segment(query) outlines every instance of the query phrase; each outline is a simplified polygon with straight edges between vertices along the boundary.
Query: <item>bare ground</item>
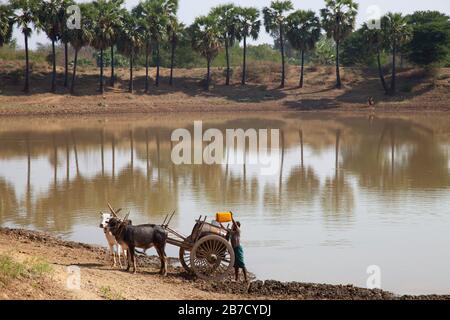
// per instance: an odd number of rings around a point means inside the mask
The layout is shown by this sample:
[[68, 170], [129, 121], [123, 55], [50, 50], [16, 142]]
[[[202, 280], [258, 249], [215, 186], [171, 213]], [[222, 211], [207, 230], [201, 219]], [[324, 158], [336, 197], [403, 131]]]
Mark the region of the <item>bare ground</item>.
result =
[[[0, 255], [7, 255], [18, 261], [28, 261], [32, 259], [44, 259], [51, 267], [52, 271], [39, 278], [21, 278], [13, 280], [5, 285], [0, 284], [0, 299], [107, 299], [114, 300], [129, 299], [138, 300], [161, 299], [165, 300], [202, 299], [292, 299], [300, 300], [313, 299], [450, 299], [450, 296], [398, 296], [382, 290], [370, 290], [347, 285], [334, 285], [271, 281], [252, 281], [249, 286], [227, 280], [222, 282], [206, 282], [189, 275], [176, 265], [177, 259], [170, 259], [169, 276], [163, 277], [158, 274], [159, 264], [155, 257], [139, 257], [138, 274], [131, 274], [113, 267], [107, 259], [105, 248], [62, 240], [46, 233], [17, 229], [0, 228]], [[68, 290], [66, 286], [68, 275], [67, 266], [78, 266], [81, 271], [81, 290]]]
[[239, 72], [235, 72], [231, 87], [223, 84], [223, 70], [216, 68], [213, 72], [214, 86], [206, 92], [200, 84], [204, 69], [175, 69], [175, 86], [168, 86], [168, 70], [163, 69], [160, 87], [151, 86], [149, 94], [144, 92], [144, 68], [137, 68], [135, 72], [135, 90], [133, 94], [127, 92], [128, 84], [128, 69], [117, 69], [118, 82], [114, 88], [108, 87], [102, 96], [98, 91], [98, 70], [94, 68], [80, 69], [75, 95], [70, 95], [68, 89], [61, 86], [63, 69], [59, 69], [57, 93], [49, 93], [50, 81], [50, 72], [47, 66], [33, 65], [31, 80], [31, 92], [25, 95], [22, 91], [23, 82], [20, 69], [8, 70], [0, 61], [0, 116], [27, 115], [76, 115], [133, 113], [213, 112], [266, 111], [347, 111], [372, 112], [367, 103], [368, 97], [374, 97], [376, 103], [375, 112], [412, 112], [449, 111], [450, 85], [450, 69], [441, 69], [430, 75], [422, 70], [407, 69], [399, 71], [398, 86], [398, 95], [388, 96], [382, 92], [377, 75], [371, 71], [348, 68], [342, 68], [342, 77], [344, 85], [341, 90], [334, 89], [335, 78], [333, 67], [307, 67], [305, 73], [306, 79], [304, 88], [298, 88], [298, 68], [291, 66], [288, 73], [287, 86], [283, 89], [278, 88], [279, 79], [277, 64], [267, 69], [253, 70], [248, 85], [244, 86], [239, 85]]

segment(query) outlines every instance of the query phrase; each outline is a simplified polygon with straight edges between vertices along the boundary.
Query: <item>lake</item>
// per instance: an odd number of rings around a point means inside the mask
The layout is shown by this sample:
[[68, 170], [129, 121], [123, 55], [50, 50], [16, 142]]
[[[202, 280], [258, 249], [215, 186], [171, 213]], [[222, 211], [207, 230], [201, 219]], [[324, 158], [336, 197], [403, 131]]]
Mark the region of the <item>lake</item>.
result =
[[[252, 114], [242, 113], [100, 116], [69, 118], [0, 118], [0, 222], [2, 226], [17, 227], [52, 232], [66, 239], [107, 246], [102, 230], [98, 228], [100, 211], [107, 211], [107, 202], [128, 212], [134, 223], [161, 223], [166, 214], [176, 210], [171, 226], [185, 234], [189, 234], [196, 218], [202, 215], [214, 216], [216, 212], [231, 210], [242, 224], [242, 239], [248, 268], [260, 278], [281, 280], [366, 286], [368, 266], [378, 266], [381, 273], [381, 288], [401, 294], [450, 294], [450, 116], [440, 114], [400, 115], [386, 115], [369, 118], [367, 114], [281, 112]], [[261, 175], [259, 169], [249, 164], [176, 165], [171, 162], [171, 132], [177, 128], [193, 129], [194, 120], [202, 120], [204, 128], [230, 129], [269, 128], [280, 129], [282, 133], [280, 166], [273, 175]], [[168, 255], [178, 257], [178, 249], [169, 245]]]

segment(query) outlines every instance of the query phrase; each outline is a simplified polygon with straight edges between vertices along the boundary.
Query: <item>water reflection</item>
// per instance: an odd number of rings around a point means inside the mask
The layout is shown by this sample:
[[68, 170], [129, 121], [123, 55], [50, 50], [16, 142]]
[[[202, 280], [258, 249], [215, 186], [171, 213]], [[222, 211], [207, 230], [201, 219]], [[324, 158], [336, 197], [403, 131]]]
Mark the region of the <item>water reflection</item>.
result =
[[[1, 120], [0, 139], [0, 220], [2, 224], [52, 231], [69, 238], [96, 243], [104, 243], [96, 228], [98, 211], [103, 210], [108, 201], [119, 207], [130, 209], [135, 222], [160, 222], [168, 211], [178, 210], [173, 224], [184, 233], [189, 232], [196, 217], [222, 210], [234, 210], [246, 226], [246, 242], [250, 264], [260, 276], [293, 280], [341, 282], [365, 285], [365, 253], [370, 247], [371, 257], [384, 263], [386, 268], [401, 269], [386, 250], [402, 252], [404, 261], [414, 261], [417, 252], [390, 238], [392, 225], [400, 225], [394, 232], [409, 239], [421, 227], [427, 226], [432, 229], [450, 227], [450, 187], [449, 158], [450, 124], [448, 116], [411, 117], [393, 116], [369, 120], [364, 116], [327, 114], [285, 114], [264, 114], [260, 118], [244, 115], [200, 115], [66, 119]], [[240, 150], [247, 161], [242, 165], [173, 165], [170, 155], [173, 144], [170, 140], [171, 130], [182, 127], [192, 130], [194, 120], [203, 119], [203, 128], [218, 128], [223, 132], [229, 128], [280, 128], [280, 165], [275, 175], [265, 176], [247, 160], [252, 156], [250, 149]], [[450, 292], [450, 284], [427, 277], [417, 278], [417, 274], [392, 271], [396, 278], [385, 280], [391, 290], [414, 292], [416, 283], [421, 281], [431, 286], [430, 292]], [[449, 240], [449, 236], [435, 232], [426, 234], [421, 243], [425, 250]], [[441, 257], [435, 268], [450, 266], [450, 260]], [[343, 262], [326, 262], [339, 251]], [[415, 277], [415, 283], [404, 285], [407, 277]], [[292, 272], [292, 266], [301, 263], [301, 267]], [[266, 255], [278, 258], [267, 262]], [[224, 157], [229, 157], [230, 151], [226, 149]], [[342, 263], [342, 271], [334, 269]]]

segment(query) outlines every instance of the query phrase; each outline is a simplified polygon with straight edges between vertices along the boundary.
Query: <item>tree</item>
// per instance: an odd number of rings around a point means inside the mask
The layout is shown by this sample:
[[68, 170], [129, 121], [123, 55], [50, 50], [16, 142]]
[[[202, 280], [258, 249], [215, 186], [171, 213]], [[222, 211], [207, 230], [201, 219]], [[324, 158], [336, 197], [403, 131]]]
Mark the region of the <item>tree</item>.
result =
[[62, 2], [62, 9], [64, 12], [62, 16], [61, 26], [60, 39], [64, 46], [64, 87], [68, 87], [68, 76], [69, 78], [68, 71], [69, 68], [68, 53], [69, 34], [68, 30], [69, 30], [66, 24], [68, 18], [70, 14], [66, 12], [68, 8], [75, 3], [73, 0], [61, 0]]
[[251, 7], [238, 7], [237, 10], [238, 27], [237, 28], [237, 37], [239, 41], [242, 40], [243, 42], [243, 54], [242, 77], [241, 85], [245, 85], [246, 81], [246, 69], [247, 47], [247, 38], [251, 37], [254, 41], [258, 38], [260, 30], [261, 25], [261, 21], [259, 19], [260, 15], [258, 9]]
[[389, 90], [385, 80], [382, 68], [381, 61], [381, 53], [385, 47], [385, 41], [384, 37], [383, 28], [370, 28], [366, 22], [361, 29], [365, 39], [366, 43], [370, 49], [374, 51], [377, 57], [377, 62], [379, 77], [384, 91], [388, 95]]
[[321, 8], [322, 26], [326, 32], [328, 37], [334, 39], [336, 46], [336, 88], [341, 88], [340, 67], [339, 54], [340, 42], [349, 36], [354, 28], [358, 8], [358, 4], [351, 0], [325, 0], [326, 6], [323, 10]]
[[320, 38], [321, 32], [320, 21], [313, 11], [306, 11], [298, 10], [289, 15], [287, 21], [287, 36], [292, 47], [300, 51], [301, 53], [301, 71], [299, 85], [302, 89], [304, 80], [304, 58], [305, 52], [313, 49]]
[[216, 17], [218, 25], [221, 29], [221, 31], [225, 49], [226, 63], [226, 85], [230, 85], [230, 57], [229, 48], [233, 46], [237, 36], [238, 26], [237, 12], [236, 7], [232, 4], [224, 4], [226, 5], [221, 5], [212, 9], [210, 14]]
[[148, 55], [150, 50], [151, 44], [156, 52], [156, 71], [155, 86], [159, 86], [160, 70], [160, 45], [165, 39], [167, 34], [167, 30], [169, 22], [169, 18], [172, 13], [177, 11], [178, 5], [178, 1], [174, 0], [146, 0], [142, 2], [134, 9], [135, 13], [139, 18], [141, 22], [141, 25], [145, 31], [147, 37], [146, 42], [147, 49], [146, 50], [146, 92], [148, 92]]
[[74, 57], [72, 78], [70, 92], [74, 94], [75, 85], [78, 54], [81, 48], [88, 45], [92, 42], [94, 34], [93, 27], [93, 8], [92, 4], [80, 4], [81, 18], [80, 25], [80, 29], [67, 29], [67, 36], [68, 40], [73, 48], [75, 52]]
[[181, 38], [184, 37], [185, 32], [185, 27], [183, 23], [179, 22], [177, 18], [176, 17], [171, 17], [168, 28], [168, 33], [170, 36], [170, 46], [171, 50], [170, 55], [170, 72], [169, 83], [172, 87], [173, 83], [173, 77], [175, 61], [175, 53], [176, 47]]
[[111, 69], [110, 86], [114, 88], [115, 82], [115, 69], [114, 50], [114, 46], [116, 42], [118, 36], [121, 31], [122, 25], [123, 15], [126, 15], [126, 11], [120, 7], [124, 4], [124, 0], [112, 0], [113, 6], [112, 10], [114, 10], [117, 18], [113, 21], [113, 35], [110, 46], [111, 54]]
[[61, 0], [50, 0], [44, 5], [40, 6], [37, 13], [38, 17], [42, 30], [46, 33], [48, 37], [51, 41], [52, 47], [52, 71], [51, 92], [56, 92], [56, 58], [55, 43], [60, 40], [62, 31], [62, 25], [64, 21], [64, 17], [65, 15], [63, 3]]
[[408, 24], [406, 18], [399, 13], [389, 13], [382, 18], [382, 25], [386, 40], [392, 51], [392, 72], [391, 81], [390, 92], [393, 96], [396, 92], [396, 61], [397, 51], [398, 47], [402, 45], [407, 42], [410, 37], [411, 33], [411, 28]]
[[124, 55], [129, 57], [129, 70], [130, 74], [129, 83], [129, 92], [132, 93], [133, 91], [133, 63], [136, 53], [140, 49], [144, 42], [140, 29], [137, 18], [128, 12], [123, 14], [123, 22], [122, 27], [117, 39], [118, 39], [117, 46], [119, 52]]
[[92, 45], [95, 49], [100, 50], [100, 93], [104, 94], [104, 63], [103, 58], [104, 50], [110, 46], [114, 39], [116, 30], [115, 28], [119, 22], [120, 18], [120, 13], [116, 9], [116, 5], [115, 1], [101, 0], [97, 0], [93, 2], [93, 25], [94, 37], [92, 43]]
[[12, 17], [13, 13], [12, 8], [8, 5], [0, 5], [0, 47], [7, 43], [11, 40], [14, 22]]
[[280, 86], [282, 89], [285, 85], [285, 54], [284, 35], [286, 28], [287, 16], [287, 12], [293, 10], [293, 5], [291, 1], [272, 1], [270, 7], [263, 8], [264, 22], [265, 27], [267, 32], [272, 34], [272, 37], [279, 38], [281, 58], [282, 60], [282, 67], [281, 82]]
[[446, 61], [450, 53], [450, 24], [449, 17], [446, 15], [436, 11], [419, 11], [407, 17], [408, 22], [412, 27], [412, 35], [411, 40], [407, 46], [409, 53], [408, 57], [410, 61], [418, 65], [423, 66], [439, 65]]
[[29, 58], [28, 39], [32, 33], [31, 25], [34, 24], [35, 28], [40, 28], [40, 23], [36, 14], [38, 9], [39, 4], [37, 0], [11, 0], [11, 5], [14, 11], [13, 16], [13, 20], [20, 30], [24, 36], [25, 48], [25, 82], [23, 91], [27, 93], [29, 92]]
[[212, 60], [217, 56], [219, 52], [222, 47], [221, 35], [221, 29], [218, 25], [215, 17], [211, 15], [207, 16], [203, 16], [196, 18], [194, 22], [190, 28], [190, 32], [192, 44], [192, 48], [196, 51], [207, 60], [207, 71], [205, 85], [205, 89], [209, 91], [210, 81], [210, 69]]

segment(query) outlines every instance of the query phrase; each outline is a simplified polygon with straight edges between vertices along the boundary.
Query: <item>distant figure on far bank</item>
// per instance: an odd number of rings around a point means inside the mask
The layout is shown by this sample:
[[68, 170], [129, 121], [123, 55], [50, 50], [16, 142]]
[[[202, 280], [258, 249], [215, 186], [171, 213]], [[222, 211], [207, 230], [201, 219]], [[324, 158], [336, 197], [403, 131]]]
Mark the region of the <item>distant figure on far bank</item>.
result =
[[241, 230], [241, 225], [239, 221], [235, 221], [233, 215], [231, 217], [233, 223], [231, 233], [231, 242], [235, 255], [235, 262], [234, 266], [235, 270], [235, 280], [239, 282], [239, 269], [243, 269], [244, 278], [245, 282], [248, 282], [247, 271], [244, 260], [244, 253], [242, 245], [240, 244]]
[[373, 97], [368, 97], [367, 102], [370, 109], [371, 114], [369, 116], [369, 120], [372, 121], [375, 117], [375, 101]]

